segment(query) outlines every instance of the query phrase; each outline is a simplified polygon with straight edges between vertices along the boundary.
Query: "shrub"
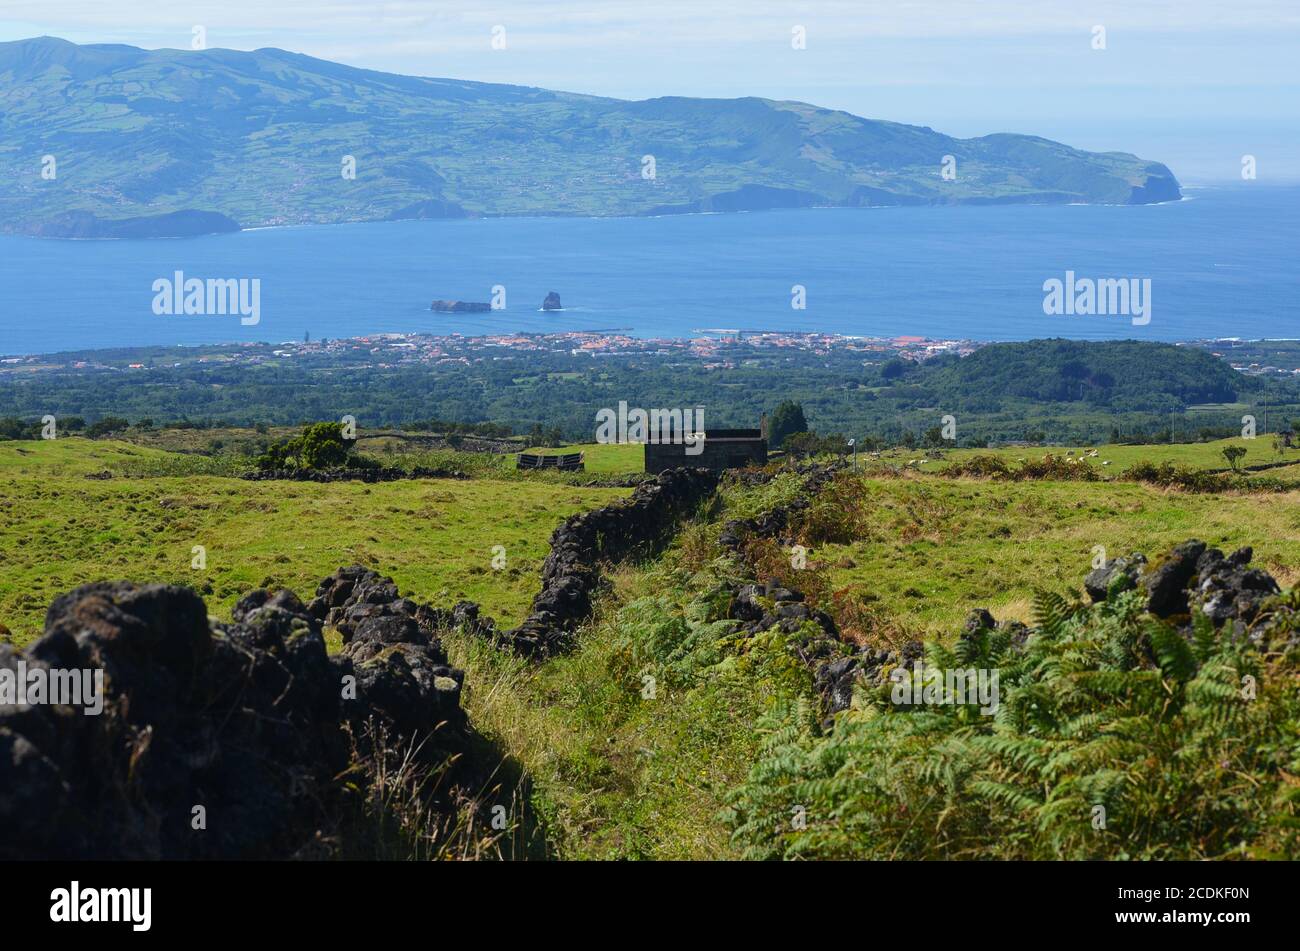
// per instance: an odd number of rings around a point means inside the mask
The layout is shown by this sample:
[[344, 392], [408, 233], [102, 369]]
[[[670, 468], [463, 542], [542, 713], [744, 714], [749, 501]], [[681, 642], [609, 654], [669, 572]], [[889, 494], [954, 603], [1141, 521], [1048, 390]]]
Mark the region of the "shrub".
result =
[[[1001, 701], [995, 716], [981, 716], [972, 706], [894, 706], [888, 687], [863, 690], [829, 736], [817, 736], [806, 706], [788, 706], [768, 717], [764, 752], [723, 813], [737, 843], [750, 858], [1205, 859], [1232, 856], [1297, 858], [1300, 821], [1300, 696], [1295, 689], [1297, 616], [1293, 610], [1271, 630], [1272, 643], [1257, 649], [1199, 616], [1190, 637], [1144, 612], [1140, 595], [1132, 591], [1088, 609], [1050, 594], [1036, 598], [1037, 629], [1021, 649], [1004, 629], [967, 634], [951, 648], [928, 644], [925, 662], [943, 668], [987, 667], [998, 671]], [[796, 806], [803, 806], [807, 827], [798, 830], [787, 820]], [[1243, 694], [1247, 675], [1258, 688], [1253, 700]]]
[[876, 596], [855, 587], [847, 587], [833, 591], [827, 609], [834, 619], [843, 640], [850, 643], [878, 648], [898, 649], [909, 640], [914, 639], [912, 633], [907, 630], [878, 603]]
[[271, 445], [257, 460], [258, 468], [265, 470], [288, 469], [324, 469], [337, 468], [352, 464], [362, 464], [360, 457], [352, 458], [351, 453], [356, 440], [344, 438], [342, 424], [334, 422], [322, 422], [308, 425], [300, 435]]
[[781, 586], [802, 592], [810, 604], [819, 606], [827, 603], [830, 594], [829, 579], [825, 566], [821, 563], [810, 560], [802, 561], [803, 567], [795, 567], [791, 551], [785, 548], [772, 538], [754, 537], [745, 542], [745, 558], [752, 566], [755, 577], [764, 582], [774, 580]]
[[110, 416], [102, 419], [88, 426], [85, 430], [86, 437], [97, 438], [126, 430], [129, 426], [129, 421], [123, 418]]
[[986, 478], [1007, 481], [1040, 480], [1069, 481], [1099, 481], [1101, 477], [1097, 469], [1081, 459], [1076, 462], [1074, 458], [1056, 456], [1050, 453], [1038, 460], [1027, 460], [1014, 469], [998, 456], [980, 454], [942, 469], [944, 475], [955, 478], [962, 477]]
[[1165, 487], [1178, 488], [1199, 492], [1214, 492], [1229, 487], [1222, 475], [1185, 466], [1179, 466], [1169, 462], [1160, 463], [1142, 462], [1129, 467], [1125, 472], [1125, 477], [1132, 480]]
[[1100, 476], [1097, 469], [1081, 459], [1062, 457], [1048, 454], [1039, 460], [1027, 460], [1016, 470], [1015, 477], [1020, 480], [1033, 479], [1068, 481], [1100, 481]]
[[848, 544], [862, 537], [868, 532], [868, 498], [866, 485], [859, 477], [846, 473], [838, 474], [814, 496], [810, 505], [801, 516], [801, 536], [806, 545]]
[[1009, 480], [1013, 478], [1013, 473], [1004, 460], [997, 456], [980, 454], [971, 457], [961, 462], [955, 462], [942, 470], [943, 474], [954, 478], [965, 477], [987, 478]]

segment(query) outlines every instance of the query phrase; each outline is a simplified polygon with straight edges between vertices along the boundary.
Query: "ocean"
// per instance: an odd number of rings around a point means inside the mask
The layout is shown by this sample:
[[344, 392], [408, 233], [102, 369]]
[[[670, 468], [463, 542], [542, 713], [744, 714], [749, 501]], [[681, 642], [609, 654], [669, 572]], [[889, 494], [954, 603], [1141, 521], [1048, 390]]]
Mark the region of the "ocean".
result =
[[[991, 340], [1051, 337], [1177, 340], [1219, 337], [1300, 337], [1300, 188], [1249, 184], [1187, 189], [1184, 201], [1151, 206], [1018, 206], [819, 209], [652, 218], [513, 218], [392, 222], [274, 228], [183, 240], [67, 241], [0, 236], [0, 355], [121, 346], [338, 338], [385, 332], [486, 333], [616, 329], [641, 337], [684, 337], [704, 328]], [[1044, 281], [1082, 278], [1150, 280], [1150, 321], [1141, 325], [1125, 315], [1044, 314]], [[259, 322], [245, 325], [238, 315], [155, 314], [155, 280], [185, 278], [259, 281]], [[505, 308], [482, 314], [435, 313], [429, 307], [434, 298], [492, 302], [494, 292]], [[540, 304], [549, 291], [559, 292], [565, 310], [541, 313]]]

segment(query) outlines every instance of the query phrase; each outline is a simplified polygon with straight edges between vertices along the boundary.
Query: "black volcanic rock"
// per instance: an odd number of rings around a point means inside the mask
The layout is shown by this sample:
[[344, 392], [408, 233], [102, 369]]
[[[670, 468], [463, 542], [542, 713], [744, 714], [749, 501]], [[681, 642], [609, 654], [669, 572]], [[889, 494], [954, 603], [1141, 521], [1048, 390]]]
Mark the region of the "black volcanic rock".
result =
[[535, 596], [528, 618], [517, 628], [505, 632], [486, 631], [493, 639], [530, 658], [550, 655], [569, 649], [574, 631], [593, 611], [593, 600], [601, 581], [598, 561], [616, 562], [654, 546], [668, 535], [677, 521], [692, 511], [717, 489], [719, 474], [701, 468], [679, 468], [661, 472], [654, 481], [639, 484], [629, 498], [595, 510], [574, 515], [563, 522], [551, 536], [551, 550], [542, 567], [542, 590]]
[[542, 309], [548, 311], [563, 310], [559, 293], [552, 291], [547, 294], [542, 305]]
[[1147, 567], [1140, 580], [1148, 592], [1147, 611], [1158, 617], [1165, 618], [1178, 614], [1185, 614], [1189, 609], [1188, 586], [1196, 572], [1198, 560], [1206, 549], [1206, 544], [1194, 538], [1176, 546], [1161, 560]]
[[487, 302], [476, 302], [452, 300], [434, 300], [431, 305], [431, 310], [437, 312], [460, 313], [482, 313], [491, 311], [491, 304]]
[[1121, 557], [1109, 560], [1102, 567], [1094, 569], [1085, 577], [1084, 588], [1093, 602], [1105, 601], [1112, 590], [1127, 590], [1136, 586], [1139, 577], [1146, 564], [1146, 557], [1138, 552], [1126, 557]]
[[1253, 556], [1251, 547], [1242, 547], [1225, 557], [1219, 549], [1207, 549], [1197, 560], [1195, 586], [1189, 598], [1216, 626], [1239, 621], [1247, 624], [1254, 620], [1264, 602], [1281, 591], [1274, 579], [1266, 571], [1247, 567]]
[[[203, 600], [187, 587], [111, 582], [89, 584], [55, 599], [47, 614], [43, 636], [21, 652], [0, 644], [0, 669], [19, 666], [102, 673], [102, 711], [90, 716], [80, 707], [39, 704], [0, 704], [0, 859], [276, 859], [316, 853], [332, 834], [344, 796], [357, 779], [355, 754], [373, 753], [370, 736], [382, 734], [432, 768], [452, 761], [467, 748], [469, 733], [459, 702], [463, 675], [448, 665], [436, 634], [451, 615], [401, 598], [391, 580], [359, 567], [341, 569], [322, 583], [309, 606], [290, 591], [254, 591], [237, 602], [230, 625], [209, 620]], [[341, 656], [328, 656], [321, 626], [326, 616], [348, 631], [348, 643]], [[194, 828], [198, 806], [204, 807], [205, 827]]]

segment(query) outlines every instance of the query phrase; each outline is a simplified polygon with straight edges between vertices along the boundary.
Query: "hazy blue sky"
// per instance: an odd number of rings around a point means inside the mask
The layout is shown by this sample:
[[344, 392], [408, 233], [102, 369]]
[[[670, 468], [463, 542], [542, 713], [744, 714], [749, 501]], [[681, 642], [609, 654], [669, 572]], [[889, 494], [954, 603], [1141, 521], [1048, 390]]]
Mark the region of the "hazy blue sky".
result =
[[[1238, 178], [1242, 154], [1257, 156], [1259, 181], [1300, 179], [1300, 0], [1129, 0], [963, 0], [888, 2], [685, 0], [523, 0], [494, 3], [338, 0], [227, 0], [191, 3], [150, 0], [0, 0], [0, 40], [48, 34], [80, 42], [119, 42], [145, 47], [189, 48], [192, 26], [204, 25], [209, 46], [242, 49], [275, 46], [359, 66], [404, 73], [524, 84], [629, 98], [675, 95], [726, 97], [749, 95], [804, 100], [870, 117], [927, 125], [961, 137], [999, 131], [1037, 133], [1089, 149], [1130, 151], [1168, 163], [1185, 182]], [[807, 49], [791, 49], [792, 28], [806, 29]], [[1106, 50], [1092, 49], [1093, 27], [1106, 27]], [[491, 49], [492, 29], [504, 26], [506, 49]]]

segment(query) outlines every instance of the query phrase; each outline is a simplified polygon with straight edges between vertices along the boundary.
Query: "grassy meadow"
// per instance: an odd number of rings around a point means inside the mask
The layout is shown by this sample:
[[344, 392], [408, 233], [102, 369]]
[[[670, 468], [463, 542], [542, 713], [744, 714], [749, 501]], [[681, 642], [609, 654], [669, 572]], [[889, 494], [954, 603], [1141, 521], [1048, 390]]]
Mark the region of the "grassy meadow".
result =
[[[802, 480], [788, 473], [760, 486], [728, 485], [660, 557], [608, 570], [610, 586], [572, 653], [533, 664], [459, 631], [443, 638], [452, 662], [466, 671], [465, 706], [476, 729], [524, 769], [550, 854], [563, 858], [706, 859], [808, 852], [837, 857], [868, 851], [876, 832], [848, 832], [892, 815], [882, 805], [842, 805], [857, 787], [856, 773], [830, 777], [847, 785], [818, 786], [809, 812], [847, 809], [832, 841], [776, 838], [752, 825], [754, 812], [788, 813], [783, 775], [826, 780], [820, 771], [843, 756], [867, 777], [882, 756], [868, 730], [885, 729], [868, 709], [850, 710], [851, 732], [824, 734], [809, 715], [811, 673], [778, 630], [740, 638], [723, 617], [735, 568], [715, 544], [723, 520], [757, 514], [791, 498]], [[48, 601], [82, 582], [108, 578], [185, 583], [202, 591], [213, 614], [227, 617], [236, 598], [258, 586], [287, 586], [308, 597], [319, 579], [343, 564], [362, 563], [392, 575], [405, 594], [443, 606], [467, 597], [506, 624], [518, 622], [535, 592], [550, 533], [564, 516], [623, 497], [631, 490], [593, 487], [497, 467], [510, 457], [448, 455], [470, 478], [361, 483], [255, 482], [234, 478], [232, 459], [123, 442], [62, 439], [0, 443], [0, 616], [19, 645], [38, 635]], [[1145, 459], [1220, 468], [1219, 445], [1102, 448], [1099, 457], [1115, 460], [1104, 481], [993, 481], [882, 469], [920, 456], [900, 449], [838, 478], [807, 515], [808, 567], [789, 578], [827, 608], [851, 605], [851, 619], [837, 613], [845, 633], [882, 644], [913, 637], [951, 643], [970, 609], [987, 606], [997, 617], [1031, 621], [1035, 590], [1077, 590], [1100, 545], [1109, 557], [1138, 549], [1151, 557], [1193, 535], [1224, 549], [1253, 545], [1256, 562], [1289, 588], [1300, 578], [1300, 491], [1188, 493], [1114, 479], [1112, 471]], [[584, 447], [589, 472], [622, 474], [640, 469], [639, 447]], [[921, 843], [934, 856], [953, 857], [940, 836]], [[1012, 463], [1050, 450], [999, 449]], [[494, 545], [505, 546], [507, 568], [491, 569]], [[193, 545], [206, 546], [206, 567], [191, 568]], [[889, 734], [884, 749], [912, 749]], [[1016, 844], [1006, 855], [1030, 854], [1030, 844]], [[975, 453], [964, 450], [945, 454], [951, 462]]]
[[[728, 809], [739, 789], [750, 808], [778, 796], [784, 766], [769, 751], [774, 723], [797, 734], [810, 750], [833, 749], [808, 719], [809, 675], [779, 632], [738, 638], [720, 617], [727, 600], [721, 586], [732, 570], [714, 542], [724, 519], [751, 515], [789, 499], [798, 479], [781, 476], [764, 486], [726, 488], [720, 501], [684, 530], [662, 559], [622, 568], [574, 653], [535, 665], [495, 652], [475, 638], [450, 634], [447, 644], [456, 663], [467, 671], [468, 705], [477, 726], [518, 759], [533, 781], [533, 803], [545, 821], [551, 847], [561, 858], [706, 859], [753, 856], [754, 833], [737, 834]], [[1300, 493], [1199, 495], [1127, 483], [1036, 482], [1004, 483], [916, 476], [881, 478], [863, 474], [825, 502], [856, 526], [849, 540], [812, 545], [806, 572], [787, 575], [828, 608], [835, 592], [846, 592], [864, 606], [842, 630], [883, 644], [913, 637], [953, 643], [969, 610], [986, 605], [998, 617], [1031, 621], [1033, 592], [1078, 590], [1099, 544], [1112, 556], [1135, 549], [1157, 558], [1169, 546], [1193, 535], [1225, 548], [1253, 544], [1256, 565], [1269, 569], [1285, 587], [1300, 581]], [[813, 524], [832, 520], [814, 507]], [[875, 814], [847, 812], [846, 823]], [[646, 677], [654, 678], [655, 694], [646, 696]], [[771, 814], [789, 813], [786, 802]]]
[[[435, 603], [473, 599], [501, 621], [519, 621], [538, 585], [538, 573], [555, 525], [572, 513], [605, 504], [628, 490], [572, 486], [548, 481], [414, 480], [365, 485], [360, 483], [260, 482], [210, 475], [95, 479], [86, 475], [143, 466], [167, 467], [169, 453], [130, 444], [63, 438], [51, 441], [0, 443], [0, 513], [0, 618], [20, 644], [39, 633], [48, 602], [56, 595], [89, 581], [119, 578], [187, 584], [202, 592], [213, 614], [226, 617], [237, 598], [257, 586], [284, 586], [308, 598], [320, 579], [341, 565], [361, 563], [392, 575], [404, 592]], [[498, 571], [490, 566], [497, 544], [505, 548], [506, 567]], [[195, 545], [206, 548], [206, 568], [191, 568]]]
[[[1239, 464], [1244, 468], [1290, 461], [1300, 465], [1300, 449], [1287, 450], [1280, 454], [1275, 450], [1271, 436], [1260, 436], [1254, 439], [1235, 438], [1204, 442], [1143, 445], [1118, 444], [1059, 446], [1010, 446], [982, 449], [954, 449], [928, 453], [922, 449], [891, 449], [880, 453], [878, 458], [860, 454], [859, 463], [865, 468], [881, 463], [897, 465], [915, 461], [921, 470], [933, 472], [976, 456], [996, 456], [1011, 466], [1021, 461], [1038, 460], [1049, 454], [1058, 457], [1085, 457], [1086, 464], [1103, 469], [1105, 475], [1114, 475], [1136, 464], [1147, 462], [1161, 464], [1166, 462], [1198, 469], [1225, 470], [1230, 467], [1221, 452], [1228, 446], [1237, 446], [1247, 451]], [[1285, 473], [1284, 469], [1270, 470], [1270, 474]], [[1094, 451], [1098, 452], [1096, 458], [1088, 455]]]
[[954, 632], [972, 606], [988, 607], [995, 616], [1027, 621], [1034, 589], [1079, 590], [1099, 545], [1108, 558], [1138, 550], [1152, 557], [1193, 536], [1228, 551], [1247, 544], [1254, 547], [1254, 565], [1268, 569], [1285, 585], [1300, 580], [1300, 492], [1273, 494], [1228, 493], [1216, 495], [1173, 492], [1128, 482], [1037, 482], [1003, 483], [925, 478], [883, 479], [862, 477], [862, 509], [856, 513], [853, 540], [813, 546], [809, 566], [826, 569], [832, 590], [847, 589], [899, 633], [920, 638]]
[[586, 472], [616, 474], [644, 471], [644, 446], [637, 444], [575, 444], [558, 448], [531, 448], [527, 452], [544, 455], [566, 454], [580, 452], [585, 454], [584, 463]]

